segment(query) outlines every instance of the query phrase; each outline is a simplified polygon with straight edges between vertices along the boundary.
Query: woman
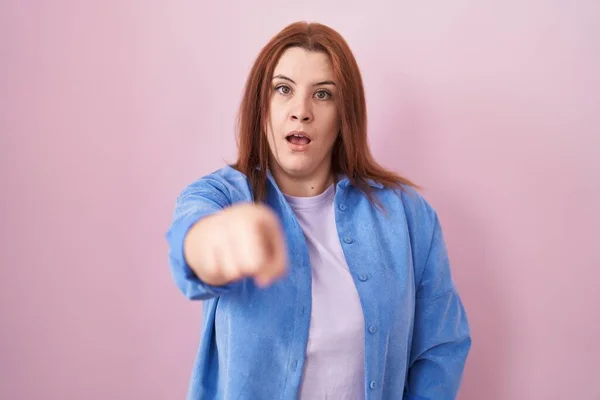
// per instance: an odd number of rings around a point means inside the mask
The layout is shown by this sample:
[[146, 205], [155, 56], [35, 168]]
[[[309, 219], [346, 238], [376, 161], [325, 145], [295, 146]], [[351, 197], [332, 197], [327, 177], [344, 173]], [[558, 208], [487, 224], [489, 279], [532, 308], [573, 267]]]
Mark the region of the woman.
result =
[[416, 191], [412, 182], [381, 167], [372, 159], [367, 146], [365, 98], [359, 68], [346, 42], [337, 32], [321, 24], [294, 23], [281, 31], [263, 48], [251, 70], [240, 109], [239, 158], [235, 164], [220, 169], [190, 184], [179, 196], [168, 235], [170, 265], [175, 282], [189, 299], [204, 300], [202, 335], [189, 390], [189, 399], [418, 399], [440, 400], [456, 398], [471, 341], [467, 318], [452, 278], [442, 232], [435, 211]]

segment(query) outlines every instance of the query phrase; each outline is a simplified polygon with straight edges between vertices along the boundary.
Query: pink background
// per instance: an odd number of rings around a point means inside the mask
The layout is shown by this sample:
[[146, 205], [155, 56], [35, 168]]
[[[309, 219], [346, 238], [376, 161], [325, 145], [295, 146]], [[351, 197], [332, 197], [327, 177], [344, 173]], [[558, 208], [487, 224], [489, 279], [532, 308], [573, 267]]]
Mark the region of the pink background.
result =
[[12, 1], [0, 5], [0, 183], [2, 187], [0, 237], [0, 399], [183, 399], [199, 337], [201, 304], [186, 301], [170, 279], [165, 235], [176, 196], [186, 183], [234, 159], [233, 121], [248, 68], [261, 46], [286, 23], [303, 19], [328, 23], [346, 37], [361, 65], [367, 89], [372, 150], [380, 161], [424, 185], [423, 193], [440, 212], [453, 264], [453, 271], [470, 316], [474, 340], [460, 400], [517, 400], [600, 399], [600, 289], [599, 203], [600, 199], [600, 2], [586, 1], [319, 2], [283, 2], [105, 1]]

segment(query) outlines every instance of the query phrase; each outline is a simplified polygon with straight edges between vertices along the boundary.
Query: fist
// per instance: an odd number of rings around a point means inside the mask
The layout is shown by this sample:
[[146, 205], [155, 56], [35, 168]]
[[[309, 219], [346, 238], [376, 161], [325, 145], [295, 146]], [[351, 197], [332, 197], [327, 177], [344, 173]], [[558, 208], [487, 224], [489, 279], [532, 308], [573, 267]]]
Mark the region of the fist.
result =
[[189, 265], [203, 282], [214, 285], [221, 285], [247, 277], [253, 278], [258, 286], [264, 287], [284, 275], [287, 269], [287, 251], [281, 226], [277, 217], [268, 207], [252, 203], [244, 203], [229, 207], [200, 221], [191, 228], [184, 242], [184, 252]]

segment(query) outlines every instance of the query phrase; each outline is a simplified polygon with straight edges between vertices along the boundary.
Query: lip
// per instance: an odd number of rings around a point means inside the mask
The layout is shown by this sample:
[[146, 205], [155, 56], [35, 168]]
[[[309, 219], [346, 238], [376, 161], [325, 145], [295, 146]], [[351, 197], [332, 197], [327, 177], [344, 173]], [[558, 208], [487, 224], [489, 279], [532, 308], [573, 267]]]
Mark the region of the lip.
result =
[[309, 139], [309, 141], [312, 141], [312, 137], [304, 131], [298, 130], [294, 130], [289, 132], [288, 133], [285, 137], [286, 138], [292, 135], [301, 135]]
[[[312, 138], [306, 132], [298, 130], [295, 130], [288, 133], [285, 138], [288, 145], [290, 149], [294, 152], [303, 152], [307, 150], [309, 145], [312, 143]], [[301, 145], [297, 144], [294, 144], [288, 141], [287, 138], [292, 135], [301, 135], [309, 139], [309, 143]]]

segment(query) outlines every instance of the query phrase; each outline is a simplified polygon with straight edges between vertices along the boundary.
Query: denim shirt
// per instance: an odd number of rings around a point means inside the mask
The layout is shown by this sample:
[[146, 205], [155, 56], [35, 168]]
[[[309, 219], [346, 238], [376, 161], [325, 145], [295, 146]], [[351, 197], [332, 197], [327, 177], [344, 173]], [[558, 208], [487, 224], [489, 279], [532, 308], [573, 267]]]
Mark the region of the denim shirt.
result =
[[[443, 400], [456, 398], [471, 345], [470, 331], [466, 313], [451, 275], [449, 261], [440, 224], [435, 211], [420, 194], [408, 186], [403, 190], [388, 188], [374, 181], [369, 182], [385, 210], [378, 209], [343, 176], [337, 183], [334, 200], [336, 225], [343, 251], [361, 301], [365, 324], [365, 371], [364, 394], [366, 399]], [[192, 370], [188, 399], [250, 399], [255, 400], [296, 399], [301, 382], [311, 314], [311, 268], [307, 246], [301, 229], [291, 209], [269, 172], [266, 203], [279, 216], [285, 236], [290, 264], [286, 275], [267, 288], [258, 288], [250, 278], [221, 286], [212, 286], [200, 281], [187, 264], [183, 254], [183, 240], [189, 228], [200, 219], [236, 203], [254, 201], [247, 176], [227, 165], [193, 182], [180, 193], [167, 235], [171, 273], [176, 284], [186, 297], [193, 300], [204, 300], [200, 343]]]

